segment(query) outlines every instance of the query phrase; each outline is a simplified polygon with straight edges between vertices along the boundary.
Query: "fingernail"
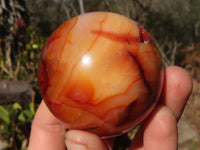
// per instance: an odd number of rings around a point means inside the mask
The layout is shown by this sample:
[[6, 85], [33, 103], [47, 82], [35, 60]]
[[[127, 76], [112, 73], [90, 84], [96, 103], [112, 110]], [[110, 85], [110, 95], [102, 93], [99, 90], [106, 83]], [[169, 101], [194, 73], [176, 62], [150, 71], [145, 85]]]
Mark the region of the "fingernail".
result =
[[87, 149], [86, 145], [85, 145], [78, 143], [77, 143], [73, 141], [67, 140], [65, 141], [67, 148], [67, 150], [87, 150]]
[[65, 142], [67, 149], [68, 150], [86, 150], [88, 149], [86, 143], [82, 137], [81, 137], [77, 134], [75, 133], [77, 132], [70, 131], [66, 133], [65, 136]]

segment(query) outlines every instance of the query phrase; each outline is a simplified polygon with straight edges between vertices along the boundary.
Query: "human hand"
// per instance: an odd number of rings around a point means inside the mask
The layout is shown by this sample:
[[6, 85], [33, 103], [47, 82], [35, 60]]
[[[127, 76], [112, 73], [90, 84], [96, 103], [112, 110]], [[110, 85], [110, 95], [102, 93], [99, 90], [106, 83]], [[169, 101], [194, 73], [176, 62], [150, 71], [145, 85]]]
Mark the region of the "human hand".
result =
[[[192, 90], [192, 81], [188, 73], [184, 69], [174, 66], [172, 66], [165, 69], [164, 87], [160, 98], [157, 105], [154, 110], [150, 115], [143, 123], [133, 140], [129, 148], [131, 150], [176, 150], [178, 144], [177, 123], [184, 109], [187, 100]], [[68, 150], [101, 150], [112, 149], [112, 140], [103, 140], [94, 134], [83, 131], [77, 130], [71, 130], [66, 132], [66, 128], [65, 124], [56, 118], [49, 110], [43, 100], [38, 109], [33, 121], [31, 133], [29, 146], [29, 150], [65, 150], [67, 145]]]

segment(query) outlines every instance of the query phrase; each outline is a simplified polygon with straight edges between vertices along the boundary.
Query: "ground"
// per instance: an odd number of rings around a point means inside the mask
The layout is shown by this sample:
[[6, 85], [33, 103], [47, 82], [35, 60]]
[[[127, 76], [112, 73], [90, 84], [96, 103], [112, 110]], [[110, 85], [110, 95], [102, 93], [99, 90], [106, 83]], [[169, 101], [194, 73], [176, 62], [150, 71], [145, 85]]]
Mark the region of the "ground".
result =
[[183, 52], [187, 53], [186, 57], [182, 63], [181, 65], [183, 65], [188, 71], [193, 79], [193, 90], [191, 95], [186, 105], [185, 109], [181, 118], [179, 121], [178, 125], [179, 133], [179, 150], [200, 150], [200, 49], [196, 49], [195, 48], [191, 49], [183, 50]]

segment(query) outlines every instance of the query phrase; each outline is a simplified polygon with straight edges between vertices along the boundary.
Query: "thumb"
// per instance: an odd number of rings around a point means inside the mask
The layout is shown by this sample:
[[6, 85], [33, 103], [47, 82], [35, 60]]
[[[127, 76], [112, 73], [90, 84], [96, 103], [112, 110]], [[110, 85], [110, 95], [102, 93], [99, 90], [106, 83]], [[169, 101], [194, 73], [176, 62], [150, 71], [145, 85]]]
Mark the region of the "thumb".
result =
[[65, 138], [65, 143], [68, 150], [99, 150], [108, 150], [107, 146], [106, 146], [100, 138], [96, 135], [85, 131], [75, 130], [70, 130], [66, 133]]

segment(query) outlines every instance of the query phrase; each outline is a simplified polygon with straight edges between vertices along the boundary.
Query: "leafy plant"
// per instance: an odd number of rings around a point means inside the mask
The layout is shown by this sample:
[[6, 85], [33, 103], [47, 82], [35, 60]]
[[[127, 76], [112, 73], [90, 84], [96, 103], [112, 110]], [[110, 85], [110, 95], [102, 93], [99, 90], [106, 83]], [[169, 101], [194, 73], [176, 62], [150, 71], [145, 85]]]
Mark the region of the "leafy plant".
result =
[[26, 30], [27, 33], [29, 38], [29, 42], [27, 42], [25, 46], [25, 50], [22, 52], [21, 59], [21, 69], [18, 78], [20, 79], [24, 79], [28, 81], [33, 84], [36, 83], [37, 83], [37, 72], [38, 64], [40, 56], [40, 54], [43, 48], [45, 43], [47, 40], [47, 38], [45, 38], [42, 36], [38, 36], [35, 31], [30, 25]]
[[28, 139], [30, 132], [31, 125], [37, 106], [35, 106], [34, 102], [31, 103], [24, 106], [20, 105], [19, 103], [15, 103], [10, 105], [3, 105], [5, 106], [0, 105], [0, 133], [1, 137], [9, 143], [8, 147], [12, 149], [19, 150], [23, 150], [27, 148], [28, 143]]

